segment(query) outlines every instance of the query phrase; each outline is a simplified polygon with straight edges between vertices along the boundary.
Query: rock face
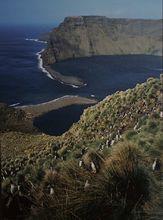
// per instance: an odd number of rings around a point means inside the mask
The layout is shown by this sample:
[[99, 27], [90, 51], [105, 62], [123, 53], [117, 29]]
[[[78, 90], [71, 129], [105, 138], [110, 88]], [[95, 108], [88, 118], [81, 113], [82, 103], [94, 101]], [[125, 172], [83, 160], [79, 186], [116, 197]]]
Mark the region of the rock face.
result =
[[83, 57], [87, 56], [100, 55], [112, 55], [135, 54], [143, 54], [158, 55], [162, 55], [162, 20], [154, 20], [132, 19], [111, 19], [106, 17], [98, 16], [80, 16], [78, 17], [67, 17], [63, 22], [49, 34], [49, 39], [47, 48], [42, 55], [45, 65], [53, 64], [55, 62], [70, 58]]

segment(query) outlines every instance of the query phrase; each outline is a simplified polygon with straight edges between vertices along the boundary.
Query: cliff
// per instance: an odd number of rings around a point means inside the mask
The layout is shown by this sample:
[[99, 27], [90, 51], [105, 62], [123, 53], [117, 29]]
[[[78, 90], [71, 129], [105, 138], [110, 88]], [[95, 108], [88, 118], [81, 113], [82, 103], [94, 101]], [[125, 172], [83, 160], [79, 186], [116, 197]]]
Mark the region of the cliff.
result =
[[79, 16], [77, 17], [68, 17], [56, 28], [49, 34], [48, 46], [42, 55], [45, 65], [53, 64], [57, 61], [72, 58], [89, 56], [96, 55], [112, 55], [135, 54], [139, 54], [162, 55], [162, 20], [154, 20], [132, 19], [113, 19], [105, 17], [99, 16]]

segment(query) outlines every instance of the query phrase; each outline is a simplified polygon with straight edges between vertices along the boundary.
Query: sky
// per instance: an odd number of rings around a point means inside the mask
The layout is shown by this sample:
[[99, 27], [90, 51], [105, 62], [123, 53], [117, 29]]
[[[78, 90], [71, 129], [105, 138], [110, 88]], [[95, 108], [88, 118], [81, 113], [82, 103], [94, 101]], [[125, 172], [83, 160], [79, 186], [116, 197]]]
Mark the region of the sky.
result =
[[88, 15], [101, 15], [109, 17], [134, 18], [139, 18], [158, 19], [162, 18], [162, 0], [0, 0], [0, 23], [3, 24], [51, 24], [59, 22], [63, 20], [65, 16]]

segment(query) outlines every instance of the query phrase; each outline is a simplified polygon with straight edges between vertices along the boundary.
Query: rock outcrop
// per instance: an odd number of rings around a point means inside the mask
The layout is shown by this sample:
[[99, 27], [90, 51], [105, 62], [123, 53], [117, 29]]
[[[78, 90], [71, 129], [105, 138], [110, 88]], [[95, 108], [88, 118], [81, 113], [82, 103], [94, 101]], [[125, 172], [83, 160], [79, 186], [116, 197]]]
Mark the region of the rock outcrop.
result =
[[48, 45], [46, 49], [42, 54], [42, 56], [45, 65], [53, 64], [55, 62], [71, 58], [83, 57], [97, 55], [112, 55], [135, 54], [143, 54], [158, 55], [162, 55], [162, 20], [155, 20], [133, 19], [113, 19], [101, 16], [79, 16], [77, 17], [68, 17], [56, 28], [52, 31], [49, 35]]

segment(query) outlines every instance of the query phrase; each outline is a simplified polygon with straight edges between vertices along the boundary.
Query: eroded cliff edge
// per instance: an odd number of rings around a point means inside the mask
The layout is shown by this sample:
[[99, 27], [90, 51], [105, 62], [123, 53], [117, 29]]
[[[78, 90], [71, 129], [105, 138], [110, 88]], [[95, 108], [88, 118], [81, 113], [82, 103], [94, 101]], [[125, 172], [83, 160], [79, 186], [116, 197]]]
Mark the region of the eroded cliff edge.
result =
[[133, 19], [113, 19], [101, 16], [79, 16], [75, 17], [67, 17], [57, 28], [53, 29], [49, 36], [48, 45], [46, 49], [42, 54], [44, 65], [49, 65], [59, 61], [71, 58], [83, 57], [97, 55], [114, 55], [133, 54], [162, 55], [162, 20], [155, 20]]

